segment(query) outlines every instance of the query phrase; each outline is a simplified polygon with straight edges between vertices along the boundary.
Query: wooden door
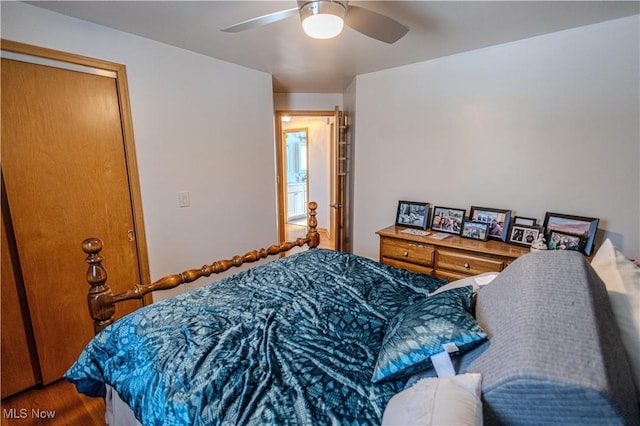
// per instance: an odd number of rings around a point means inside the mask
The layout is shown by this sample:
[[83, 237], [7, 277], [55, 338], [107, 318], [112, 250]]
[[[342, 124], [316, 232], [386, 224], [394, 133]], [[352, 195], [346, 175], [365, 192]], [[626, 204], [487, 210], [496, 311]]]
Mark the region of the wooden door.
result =
[[[141, 270], [135, 238], [130, 238], [140, 227], [135, 225], [117, 84], [116, 78], [3, 58], [1, 82], [2, 112], [2, 166], [15, 237], [43, 380], [45, 384], [61, 377], [94, 334], [87, 308], [86, 266], [80, 247], [86, 237], [100, 237], [105, 243], [105, 255], [111, 265], [109, 278], [114, 292], [122, 291], [132, 283], [141, 281]], [[139, 302], [131, 302], [117, 313], [119, 317], [138, 307]]]
[[344, 244], [344, 220], [346, 173], [347, 147], [346, 144], [346, 128], [344, 122], [344, 117], [342, 111], [336, 106], [334, 113], [334, 117], [331, 134], [330, 159], [330, 229], [333, 235], [331, 240], [333, 244], [332, 249], [342, 251]]
[[15, 250], [15, 245], [9, 211], [4, 190], [4, 182], [2, 182], [2, 199], [1, 242], [0, 250], [1, 260], [1, 295], [2, 307], [0, 311], [1, 337], [1, 360], [0, 367], [1, 399], [35, 385], [41, 381], [40, 372], [24, 289], [22, 283], [21, 272]]

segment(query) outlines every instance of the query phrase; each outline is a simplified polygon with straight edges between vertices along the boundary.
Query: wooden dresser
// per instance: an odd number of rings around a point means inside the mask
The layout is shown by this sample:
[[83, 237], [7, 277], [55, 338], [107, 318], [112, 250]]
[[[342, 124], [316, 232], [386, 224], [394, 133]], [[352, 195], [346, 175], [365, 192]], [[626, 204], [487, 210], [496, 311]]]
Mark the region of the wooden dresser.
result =
[[419, 273], [430, 274], [443, 279], [454, 280], [487, 272], [500, 272], [510, 263], [520, 256], [530, 251], [528, 247], [522, 247], [494, 240], [483, 242], [452, 235], [444, 239], [439, 240], [425, 236], [413, 235], [399, 232], [407, 228], [390, 226], [376, 232], [380, 237], [380, 262], [396, 267]]

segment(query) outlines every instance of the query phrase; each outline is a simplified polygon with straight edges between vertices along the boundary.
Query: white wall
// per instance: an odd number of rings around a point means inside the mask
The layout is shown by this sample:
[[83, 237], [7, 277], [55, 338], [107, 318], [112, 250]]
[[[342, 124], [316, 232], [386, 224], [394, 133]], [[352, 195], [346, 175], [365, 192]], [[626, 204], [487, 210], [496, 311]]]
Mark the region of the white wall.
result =
[[[71, 18], [18, 2], [2, 2], [2, 37], [8, 39], [83, 55], [126, 65], [127, 71], [152, 279], [202, 265], [216, 259], [270, 245], [277, 241], [276, 194], [274, 157], [272, 80], [270, 75], [83, 21]], [[178, 208], [178, 191], [190, 191], [191, 208]]]
[[398, 199], [425, 201], [437, 205], [470, 209], [471, 205], [512, 209], [518, 215], [543, 219], [546, 211], [601, 218], [600, 227], [629, 257], [640, 258], [640, 154], [639, 17], [634, 16], [361, 76], [357, 76], [355, 160], [354, 253], [378, 259], [378, 240], [374, 231], [394, 223]]
[[329, 94], [321, 93], [276, 93], [274, 96], [274, 106], [276, 111], [333, 111], [336, 105], [342, 109], [343, 99], [343, 95], [339, 93], [333, 93]]

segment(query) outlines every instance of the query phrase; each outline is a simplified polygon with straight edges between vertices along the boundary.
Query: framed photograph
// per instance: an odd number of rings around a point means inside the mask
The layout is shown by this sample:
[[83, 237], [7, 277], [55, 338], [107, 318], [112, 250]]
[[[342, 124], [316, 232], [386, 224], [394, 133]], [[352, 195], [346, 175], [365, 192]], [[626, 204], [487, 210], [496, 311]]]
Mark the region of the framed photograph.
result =
[[482, 241], [486, 241], [489, 235], [490, 228], [490, 224], [487, 222], [478, 222], [467, 220], [463, 221], [461, 235], [463, 237]]
[[398, 206], [397, 215], [395, 225], [400, 226], [425, 230], [427, 229], [430, 203], [407, 201], [400, 200]]
[[535, 218], [531, 218], [519, 216], [515, 216], [513, 219], [513, 223], [514, 225], [535, 226], [537, 221]]
[[433, 209], [433, 213], [431, 223], [431, 230], [438, 231], [459, 235], [462, 229], [462, 225], [466, 211], [462, 209], [435, 206]]
[[476, 222], [489, 223], [489, 234], [488, 238], [506, 241], [507, 238], [511, 215], [511, 211], [509, 210], [498, 209], [472, 206], [470, 211], [470, 215], [469, 219]]
[[530, 247], [536, 240], [542, 231], [541, 227], [524, 225], [519, 225], [514, 222], [509, 231], [507, 241], [510, 243]]
[[582, 239], [582, 246], [581, 251], [588, 256], [592, 254], [594, 244], [594, 240], [599, 222], [599, 218], [594, 218], [546, 212], [543, 226], [544, 228], [548, 246], [550, 246], [552, 238], [551, 232], [575, 236], [580, 236]]
[[551, 231], [548, 235], [548, 240], [547, 245], [550, 250], [568, 250], [583, 251], [584, 235], [572, 234], [555, 231]]

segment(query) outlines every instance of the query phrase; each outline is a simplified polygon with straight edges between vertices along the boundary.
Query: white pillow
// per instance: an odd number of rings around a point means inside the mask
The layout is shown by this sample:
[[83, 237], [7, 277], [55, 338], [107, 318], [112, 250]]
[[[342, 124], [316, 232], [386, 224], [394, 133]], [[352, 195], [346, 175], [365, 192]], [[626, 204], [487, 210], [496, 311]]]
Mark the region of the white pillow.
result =
[[433, 292], [428, 295], [433, 296], [442, 292], [457, 288], [465, 287], [471, 284], [475, 293], [480, 287], [488, 284], [494, 279], [498, 276], [499, 272], [489, 272], [477, 275], [468, 277], [451, 282], [439, 288]]
[[614, 246], [608, 238], [598, 250], [590, 263], [606, 286], [614, 315], [621, 332], [622, 340], [631, 366], [633, 378], [640, 398], [640, 267], [636, 266], [619, 251]]
[[386, 406], [381, 425], [482, 425], [483, 419], [481, 397], [481, 375], [476, 373], [469, 373], [450, 377], [426, 378], [419, 381], [414, 385], [393, 396]]

